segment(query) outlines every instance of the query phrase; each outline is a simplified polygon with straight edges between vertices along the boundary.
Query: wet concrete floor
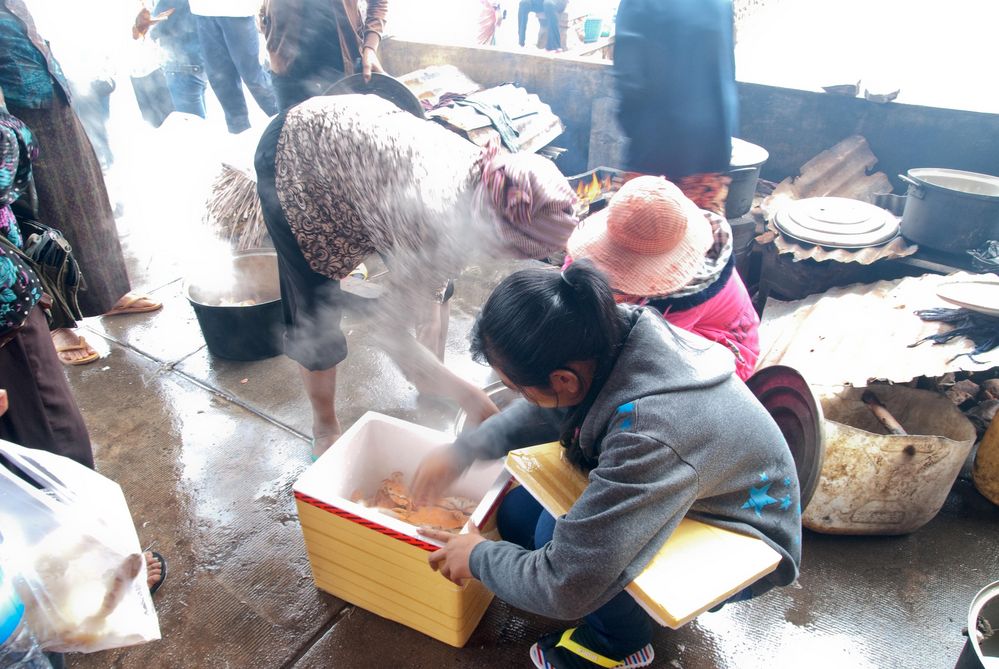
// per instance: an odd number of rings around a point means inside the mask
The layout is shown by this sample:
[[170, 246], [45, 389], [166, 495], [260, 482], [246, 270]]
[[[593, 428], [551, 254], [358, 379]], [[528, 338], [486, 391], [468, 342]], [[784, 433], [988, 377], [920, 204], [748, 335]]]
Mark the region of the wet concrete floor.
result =
[[[174, 235], [166, 224], [153, 233], [131, 214], [120, 221], [134, 286], [165, 302], [162, 312], [86, 320], [85, 335], [104, 355], [97, 363], [66, 370], [90, 429], [99, 470], [123, 486], [142, 542], [168, 559], [169, 578], [155, 597], [163, 638], [141, 646], [67, 658], [73, 669], [171, 667], [334, 668], [530, 667], [527, 650], [537, 636], [566, 626], [494, 601], [466, 646], [458, 650], [315, 589], [291, 492], [292, 483], [309, 465], [310, 411], [293, 362], [282, 356], [250, 363], [217, 359], [207, 350], [195, 315], [183, 295], [185, 258], [167, 251], [161, 241]], [[999, 511], [961, 479], [938, 516], [915, 534], [897, 537], [838, 537], [805, 532], [801, 578], [792, 586], [702, 616], [678, 631], [661, 629], [655, 636], [656, 666], [683, 669], [779, 667], [953, 667], [965, 642], [961, 634], [974, 593], [999, 577]], [[351, 354], [339, 370], [339, 411], [345, 429], [366, 411], [376, 411], [444, 430], [452, 428], [458, 408], [444, 400], [421, 397], [371, 341], [364, 321], [345, 320]], [[469, 268], [457, 283], [446, 361], [459, 373], [481, 385], [489, 381], [488, 371], [468, 359], [466, 337], [475, 311], [488, 290], [510, 265]]]

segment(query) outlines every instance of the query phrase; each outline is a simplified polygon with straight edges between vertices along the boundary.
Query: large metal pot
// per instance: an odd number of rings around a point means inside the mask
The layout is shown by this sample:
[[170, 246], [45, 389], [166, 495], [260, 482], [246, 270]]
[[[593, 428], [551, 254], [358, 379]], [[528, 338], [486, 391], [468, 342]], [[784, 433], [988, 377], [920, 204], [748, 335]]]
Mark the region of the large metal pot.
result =
[[945, 252], [960, 253], [983, 246], [987, 241], [999, 239], [999, 177], [971, 172], [940, 168], [918, 168], [908, 170], [906, 175], [898, 175], [908, 186], [901, 226], [902, 235], [913, 242]]
[[762, 167], [769, 158], [769, 154], [764, 148], [741, 139], [732, 137], [732, 154], [728, 174], [731, 178], [725, 204], [725, 214], [728, 219], [739, 218], [748, 212], [752, 206], [757, 183]]
[[954, 669], [994, 669], [999, 666], [999, 614], [999, 581], [995, 581], [978, 592], [974, 598], [970, 607], [967, 622], [968, 639]]
[[214, 355], [222, 358], [245, 361], [262, 359], [279, 355], [283, 350], [283, 320], [276, 253], [271, 250], [252, 250], [234, 255], [230, 262], [218, 263], [209, 271], [187, 280], [186, 295], [195, 313], [209, 351]]

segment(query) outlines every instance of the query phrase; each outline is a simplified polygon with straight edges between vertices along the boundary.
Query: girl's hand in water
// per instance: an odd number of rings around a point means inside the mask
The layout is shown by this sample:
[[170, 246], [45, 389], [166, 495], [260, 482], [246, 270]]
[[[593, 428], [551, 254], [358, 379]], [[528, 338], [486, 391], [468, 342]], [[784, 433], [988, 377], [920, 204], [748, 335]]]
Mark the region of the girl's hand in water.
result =
[[470, 525], [468, 534], [455, 535], [444, 531], [427, 528], [421, 528], [420, 533], [430, 538], [444, 543], [443, 547], [430, 554], [428, 560], [432, 570], [439, 571], [445, 578], [460, 586], [464, 580], [474, 578], [470, 570], [469, 561], [471, 552], [476, 545], [488, 540], [481, 536], [478, 530], [474, 525]]
[[461, 475], [462, 471], [455, 459], [449, 447], [445, 446], [430, 452], [421, 462], [414, 477], [411, 489], [411, 495], [413, 503], [418, 506], [430, 504], [442, 496], [444, 491]]

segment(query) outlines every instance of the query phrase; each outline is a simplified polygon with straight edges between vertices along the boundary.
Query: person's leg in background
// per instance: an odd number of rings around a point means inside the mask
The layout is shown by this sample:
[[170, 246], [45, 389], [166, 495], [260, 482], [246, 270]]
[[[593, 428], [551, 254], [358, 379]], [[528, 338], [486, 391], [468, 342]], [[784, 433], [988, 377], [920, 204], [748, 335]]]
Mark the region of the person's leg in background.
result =
[[260, 63], [260, 34], [252, 17], [221, 17], [217, 19], [222, 32], [229, 55], [240, 77], [261, 109], [269, 116], [273, 116], [279, 111], [273, 87], [268, 74]]
[[536, 11], [541, 11], [543, 7], [540, 0], [520, 0], [518, 11], [518, 36], [520, 46], [525, 46], [526, 38], [526, 30], [529, 17], [531, 12]]
[[238, 70], [230, 57], [225, 38], [219, 21], [224, 19], [199, 15], [195, 16], [208, 80], [223, 109], [229, 133], [236, 134], [250, 127], [247, 107]]
[[547, 30], [546, 49], [550, 51], [556, 51], [562, 47], [561, 43], [560, 14], [565, 9], [566, 3], [558, 0], [544, 0], [542, 9], [545, 17]]
[[175, 110], [205, 118], [206, 114], [204, 99], [204, 95], [207, 84], [207, 80], [203, 66], [197, 65], [165, 65], [164, 72]]

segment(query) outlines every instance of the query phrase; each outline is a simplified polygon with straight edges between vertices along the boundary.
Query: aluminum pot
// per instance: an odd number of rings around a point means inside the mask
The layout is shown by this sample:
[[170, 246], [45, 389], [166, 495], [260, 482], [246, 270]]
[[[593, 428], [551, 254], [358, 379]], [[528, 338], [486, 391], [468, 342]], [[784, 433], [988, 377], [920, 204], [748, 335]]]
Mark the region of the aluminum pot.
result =
[[731, 178], [725, 204], [725, 212], [726, 218], [731, 219], [741, 217], [751, 209], [758, 179], [763, 165], [769, 159], [769, 154], [764, 148], [741, 139], [732, 137], [732, 154], [728, 174]]
[[999, 581], [995, 581], [980, 590], [975, 596], [969, 609], [966, 632], [968, 639], [954, 669], [994, 669], [999, 666], [999, 605]]
[[901, 224], [901, 234], [911, 241], [941, 251], [962, 254], [969, 250], [979, 248], [989, 241], [999, 239], [999, 177], [971, 172], [940, 168], [918, 168], [908, 170], [906, 175], [898, 175], [908, 186]]
[[275, 356], [283, 353], [283, 318], [278, 275], [277, 257], [275, 251], [263, 249], [234, 254], [230, 262], [218, 263], [209, 271], [188, 279], [185, 292], [198, 320], [209, 352], [218, 357], [243, 361], [258, 360]]

